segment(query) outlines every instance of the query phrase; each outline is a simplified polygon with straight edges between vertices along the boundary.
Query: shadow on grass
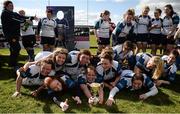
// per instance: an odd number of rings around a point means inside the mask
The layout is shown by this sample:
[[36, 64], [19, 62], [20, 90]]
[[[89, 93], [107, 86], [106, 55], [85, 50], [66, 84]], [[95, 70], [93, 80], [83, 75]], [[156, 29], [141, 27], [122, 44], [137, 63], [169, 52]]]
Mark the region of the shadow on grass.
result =
[[119, 109], [117, 105], [115, 104], [114, 104], [110, 107], [106, 106], [101, 108], [105, 108], [107, 112], [112, 113], [124, 113], [126, 112], [119, 111]]
[[165, 88], [171, 90], [175, 92], [180, 93], [180, 83], [179, 85], [180, 79], [180, 74], [177, 74], [174, 82], [169, 85], [163, 86]]
[[[154, 105], [161, 106], [165, 106], [174, 105], [174, 102], [171, 101], [169, 97], [170, 97], [170, 96], [164, 93], [159, 89], [159, 91], [157, 95], [152, 97], [150, 97], [147, 99], [143, 101], [143, 102]], [[122, 99], [131, 101], [135, 102], [139, 102], [140, 101], [139, 99], [139, 95], [146, 93], [148, 91], [142, 90], [134, 91], [130, 91], [126, 89], [120, 92], [116, 95], [115, 99]]]
[[170, 100], [170, 96], [164, 93], [159, 89], [159, 91], [157, 95], [149, 98], [143, 101], [146, 103], [155, 105], [160, 106], [165, 106], [174, 105], [174, 102]]

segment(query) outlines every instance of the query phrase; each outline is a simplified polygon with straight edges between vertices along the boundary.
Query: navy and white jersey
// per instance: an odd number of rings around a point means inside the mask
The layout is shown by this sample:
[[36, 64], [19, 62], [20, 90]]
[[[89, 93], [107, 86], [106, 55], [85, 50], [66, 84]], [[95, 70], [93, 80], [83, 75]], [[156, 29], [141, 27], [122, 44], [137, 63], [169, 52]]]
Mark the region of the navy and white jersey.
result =
[[[49, 37], [53, 37], [57, 36], [57, 24], [55, 20], [53, 19], [43, 18], [39, 21], [37, 29], [39, 35], [40, 32], [40, 36]], [[41, 33], [40, 31], [41, 29]]]
[[131, 22], [133, 26], [133, 30], [132, 30], [134, 34], [137, 34], [137, 24], [138, 26], [137, 21], [134, 20], [132, 21]]
[[75, 53], [75, 55], [71, 54], [69, 54], [70, 58], [70, 60], [68, 60], [69, 62], [65, 64], [65, 72], [69, 74], [67, 75], [71, 75], [70, 76], [73, 80], [77, 80], [77, 77], [81, 74], [85, 73], [86, 65], [85, 66], [81, 66], [79, 62], [78, 57]]
[[152, 70], [151, 70], [147, 68], [146, 67], [146, 66], [148, 62], [152, 56], [151, 54], [147, 53], [138, 53], [136, 56], [136, 65], [134, 65], [143, 71], [141, 72], [143, 72], [149, 76], [150, 75], [152, 75]]
[[158, 25], [156, 26], [160, 28], [154, 28], [150, 30], [150, 33], [155, 34], [161, 34], [161, 30], [163, 21], [161, 18], [157, 19], [156, 18], [152, 18], [151, 20], [151, 24], [154, 25]]
[[162, 56], [161, 60], [162, 59], [164, 62], [164, 73], [166, 77], [167, 80], [171, 82], [173, 82], [175, 79], [176, 74], [177, 70], [177, 68], [175, 64], [176, 63], [174, 63], [170, 65], [167, 64], [167, 61], [168, 57], [169, 56], [166, 55]]
[[104, 71], [104, 70], [101, 64], [101, 62], [98, 63], [96, 68], [97, 76], [97, 82], [100, 83], [104, 81], [109, 80], [117, 76], [121, 76], [120, 75], [122, 71], [120, 64], [116, 61], [113, 60], [112, 64], [112, 68], [108, 69], [110, 70]]
[[20, 33], [21, 31], [21, 36], [34, 35], [35, 35], [35, 32], [33, 28], [33, 22], [30, 24], [26, 22], [25, 23], [21, 23], [21, 28]]
[[123, 50], [123, 45], [117, 45], [113, 47], [114, 56], [114, 60], [119, 61], [117, 62], [121, 62], [125, 59], [129, 60], [127, 59], [133, 56], [133, 52], [131, 51], [127, 52], [129, 53], [124, 53]]
[[36, 61], [38, 61], [47, 57], [48, 56], [54, 54], [52, 52], [48, 51], [42, 51], [38, 53], [37, 53], [34, 59]]
[[97, 32], [98, 37], [101, 38], [110, 38], [109, 32], [110, 30], [110, 26], [109, 21], [105, 21], [102, 19], [98, 20], [95, 24], [95, 29]]
[[94, 82], [96, 82], [96, 80], [95, 80], [92, 82], [88, 81], [86, 77], [88, 77], [84, 74], [80, 74], [78, 77], [78, 84], [84, 84], [89, 83], [90, 84]]
[[[27, 72], [21, 73], [20, 71], [20, 76], [23, 78], [22, 83], [22, 85], [26, 85], [30, 86], [35, 85], [39, 85], [43, 84], [43, 81], [45, 77], [40, 74], [40, 66], [35, 65], [31, 65], [26, 71]], [[18, 69], [17, 73], [19, 71]]]
[[126, 23], [124, 20], [123, 22], [119, 22], [116, 27], [113, 31], [113, 34], [119, 37], [126, 37], [129, 33], [130, 30], [133, 29], [133, 24], [131, 23]]
[[[47, 57], [52, 55], [54, 53], [47, 51], [42, 51], [40, 52], [36, 55], [34, 60], [37, 61], [44, 59]], [[58, 71], [58, 74], [63, 73], [63, 75], [65, 71], [64, 70], [65, 65], [64, 64], [62, 65], [58, 65], [55, 61], [54, 66], [55, 64], [54, 69], [53, 71], [52, 69], [52, 72], [56, 72], [57, 73]]]
[[[177, 13], [174, 13], [172, 17], [173, 18], [170, 18], [166, 16], [163, 18], [163, 27], [162, 34], [166, 35], [170, 34], [169, 33], [173, 27], [177, 27], [179, 23], [179, 15], [178, 17]], [[175, 30], [173, 34], [174, 35], [175, 34]]]
[[138, 18], [137, 23], [137, 33], [140, 34], [144, 34], [149, 33], [148, 31], [148, 27], [149, 28], [151, 23], [151, 19], [150, 16], [144, 16], [140, 15]]
[[[121, 81], [120, 79], [116, 86], [119, 90], [119, 91], [125, 88], [131, 88], [132, 90], [132, 79], [134, 75], [133, 71], [131, 70], [123, 70], [121, 76]], [[147, 88], [151, 90], [151, 87], [152, 89], [155, 85], [151, 80], [149, 77], [144, 74], [143, 73], [144, 78], [143, 85], [143, 87]]]

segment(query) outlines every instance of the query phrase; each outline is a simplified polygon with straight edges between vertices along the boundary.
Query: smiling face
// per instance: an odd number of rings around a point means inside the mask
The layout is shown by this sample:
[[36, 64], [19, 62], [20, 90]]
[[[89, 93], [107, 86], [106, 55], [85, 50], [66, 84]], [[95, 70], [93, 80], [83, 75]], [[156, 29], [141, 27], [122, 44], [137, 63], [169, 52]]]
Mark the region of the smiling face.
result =
[[61, 91], [62, 89], [62, 85], [57, 79], [53, 79], [49, 86], [52, 90], [57, 91]]
[[147, 63], [146, 67], [149, 69], [154, 69], [156, 66], [155, 62], [154, 64], [154, 59], [152, 57]]
[[85, 54], [82, 54], [79, 56], [79, 60], [81, 65], [85, 65], [89, 63], [90, 59], [90, 56]]
[[146, 8], [142, 11], [142, 15], [144, 16], [148, 16], [149, 10], [150, 9]]
[[90, 83], [94, 82], [96, 78], [96, 74], [95, 71], [89, 68], [87, 70], [87, 76], [86, 74], [87, 78], [87, 81]]
[[176, 57], [172, 54], [171, 53], [168, 57], [167, 62], [168, 64], [172, 64], [176, 61]]
[[157, 18], [161, 17], [160, 16], [160, 13], [157, 11], [154, 12], [154, 17]]
[[172, 11], [171, 10], [169, 7], [165, 7], [164, 10], [164, 14], [165, 12], [166, 16], [170, 16]]
[[141, 89], [142, 85], [142, 81], [140, 80], [134, 80], [132, 83], [132, 88], [135, 90]]
[[133, 16], [131, 15], [127, 15], [126, 14], [125, 19], [127, 23], [131, 23], [132, 19], [133, 21]]
[[59, 53], [59, 54], [56, 55], [55, 59], [57, 64], [59, 65], [63, 65], [64, 64], [66, 59], [66, 55], [64, 54]]
[[52, 65], [51, 64], [43, 63], [41, 66], [40, 71], [41, 69], [41, 75], [45, 76], [49, 76], [47, 75], [51, 72], [52, 68]]
[[103, 15], [102, 19], [103, 18], [104, 19], [102, 20], [109, 21], [110, 15]]
[[101, 58], [101, 63], [104, 70], [105, 71], [110, 70], [108, 69], [112, 68], [112, 64], [110, 60], [103, 58]]

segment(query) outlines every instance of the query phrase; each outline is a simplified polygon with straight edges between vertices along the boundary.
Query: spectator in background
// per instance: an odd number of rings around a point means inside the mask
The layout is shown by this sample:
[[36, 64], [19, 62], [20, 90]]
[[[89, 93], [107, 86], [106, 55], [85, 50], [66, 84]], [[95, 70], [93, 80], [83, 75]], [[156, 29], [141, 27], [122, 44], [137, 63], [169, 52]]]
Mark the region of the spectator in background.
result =
[[7, 1], [9, 0], [5, 1], [4, 0], [3, 6], [3, 10], [1, 15], [1, 19], [2, 29], [4, 35], [8, 42], [10, 46], [10, 54], [9, 67], [14, 67], [16, 70], [17, 66], [18, 56], [21, 48], [19, 43], [20, 33], [20, 23], [28, 22], [30, 21], [26, 20], [26, 17], [22, 16], [21, 17], [18, 13], [14, 12], [13, 11], [14, 7], [12, 1]]
[[[22, 23], [21, 24], [21, 31], [22, 43], [27, 52], [29, 57], [29, 61], [34, 61], [34, 47], [33, 49], [35, 42], [36, 44], [35, 33], [35, 32], [33, 28], [33, 18], [30, 18], [31, 23], [26, 23], [28, 22]], [[19, 13], [20, 15], [25, 16], [25, 12], [24, 10], [20, 10]]]
[[57, 36], [58, 38], [57, 22], [54, 20], [52, 16], [53, 12], [51, 9], [47, 9], [46, 11], [47, 17], [40, 19], [40, 20], [37, 27], [37, 40], [39, 37], [39, 33], [41, 37], [41, 43], [43, 46], [43, 51], [53, 51], [53, 49], [55, 46], [55, 40]]

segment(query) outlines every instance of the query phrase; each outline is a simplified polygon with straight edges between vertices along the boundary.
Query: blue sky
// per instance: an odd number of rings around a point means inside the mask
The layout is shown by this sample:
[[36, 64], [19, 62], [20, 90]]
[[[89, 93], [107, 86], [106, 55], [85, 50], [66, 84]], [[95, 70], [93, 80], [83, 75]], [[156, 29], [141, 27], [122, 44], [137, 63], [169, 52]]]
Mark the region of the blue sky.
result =
[[[153, 9], [154, 11], [155, 6], [158, 7], [163, 8], [164, 5], [168, 3], [172, 3], [176, 10], [179, 10], [176, 12], [180, 12], [180, 4], [179, 0], [161, 0], [161, 3], [160, 0], [49, 0], [50, 1], [50, 5], [55, 6], [74, 6], [75, 8], [75, 24], [78, 25], [84, 24], [85, 25], [93, 25], [96, 19], [97, 20], [99, 18], [100, 12], [101, 12], [106, 9], [110, 11], [111, 13], [111, 15], [112, 21], [116, 23], [121, 20], [123, 15], [129, 7], [130, 8], [134, 8], [136, 12], [136, 15], [139, 15], [141, 11], [141, 8], [146, 5], [150, 5], [151, 10], [150, 14], [152, 14]], [[23, 9], [25, 10], [27, 15], [35, 15], [35, 14], [39, 17], [44, 17], [45, 15], [45, 9], [49, 2], [48, 1], [48, 0], [12, 0], [14, 4], [14, 11], [19, 11], [17, 10]], [[1, 12], [2, 8], [2, 4], [4, 0], [0, 0], [1, 5], [0, 10]], [[88, 18], [87, 16], [88, 14]]]

